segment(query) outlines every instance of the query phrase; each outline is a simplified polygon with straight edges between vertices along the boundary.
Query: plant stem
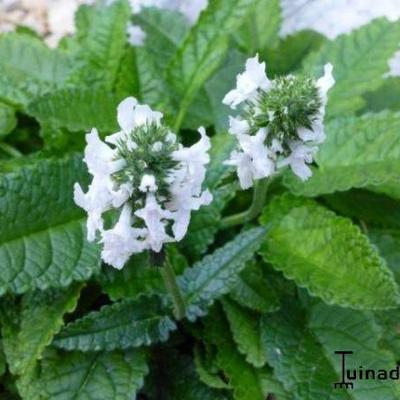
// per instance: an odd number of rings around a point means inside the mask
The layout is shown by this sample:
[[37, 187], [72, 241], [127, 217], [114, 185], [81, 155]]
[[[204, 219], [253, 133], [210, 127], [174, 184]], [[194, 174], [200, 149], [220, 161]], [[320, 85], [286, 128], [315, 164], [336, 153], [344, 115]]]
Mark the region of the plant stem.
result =
[[245, 211], [225, 218], [221, 221], [220, 225], [221, 229], [224, 229], [241, 224], [243, 224], [251, 221], [259, 215], [261, 211], [264, 206], [267, 192], [270, 181], [266, 177], [265, 179], [258, 181], [255, 185], [253, 193], [253, 198], [252, 203], [249, 209]]
[[165, 259], [164, 265], [160, 269], [162, 277], [164, 281], [165, 286], [168, 292], [172, 299], [174, 307], [174, 313], [177, 320], [180, 320], [184, 318], [186, 314], [186, 308], [184, 300], [178, 285], [174, 271], [172, 266], [169, 260], [168, 255]]
[[16, 158], [21, 157], [22, 155], [22, 153], [18, 151], [18, 150], [6, 143], [2, 142], [1, 144], [0, 142], [0, 149], [10, 156]]

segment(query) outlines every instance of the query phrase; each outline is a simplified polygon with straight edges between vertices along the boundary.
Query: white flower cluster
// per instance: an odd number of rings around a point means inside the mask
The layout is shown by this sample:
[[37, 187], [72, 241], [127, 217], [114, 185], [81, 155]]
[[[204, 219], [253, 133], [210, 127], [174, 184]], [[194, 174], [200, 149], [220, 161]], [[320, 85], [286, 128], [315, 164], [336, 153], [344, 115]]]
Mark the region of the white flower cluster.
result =
[[400, 18], [400, 13], [399, 0], [316, 0], [312, 1], [306, 0], [281, 0], [282, 11], [283, 15], [283, 24], [281, 30], [281, 35], [285, 36], [304, 29], [311, 29], [319, 32], [332, 39], [343, 33], [348, 33], [367, 23], [376, 18], [385, 16], [392, 21]]
[[[312, 162], [315, 154], [318, 150], [318, 144], [322, 143], [325, 138], [323, 122], [328, 90], [333, 86], [332, 65], [325, 65], [325, 72], [323, 77], [316, 81], [310, 80], [296, 81], [296, 77], [288, 76], [283, 79], [269, 80], [265, 71], [265, 63], [260, 63], [257, 56], [247, 60], [245, 71], [237, 76], [237, 87], [226, 95], [223, 102], [233, 109], [242, 104], [241, 114], [237, 117], [230, 117], [230, 127], [229, 132], [238, 139], [238, 149], [233, 151], [229, 159], [225, 163], [236, 167], [241, 187], [246, 189], [252, 186], [254, 181], [273, 175], [278, 168], [289, 165], [294, 173], [302, 180], [308, 179], [311, 175], [311, 170], [307, 164]], [[293, 115], [297, 109], [302, 109], [305, 115]], [[300, 106], [291, 108], [297, 99]], [[302, 93], [298, 87], [302, 85], [306, 88]], [[291, 132], [288, 127], [292, 124], [293, 128]], [[301, 125], [302, 120], [306, 126]]]
[[[147, 105], [141, 105], [132, 96], [119, 104], [117, 116], [121, 131], [105, 138], [107, 144], [101, 140], [96, 129], [87, 134], [84, 160], [93, 179], [86, 194], [77, 182], [74, 188], [74, 201], [88, 213], [87, 228], [88, 241], [94, 241], [99, 231], [100, 241], [103, 245], [102, 256], [104, 261], [118, 269], [122, 268], [132, 254], [148, 249], [159, 252], [164, 243], [181, 240], [185, 236], [190, 220], [191, 210], [198, 210], [201, 206], [210, 204], [212, 196], [208, 190], [203, 191], [202, 186], [206, 172], [205, 166], [209, 161], [210, 141], [203, 128], [198, 129], [202, 138], [190, 147], [184, 147], [178, 143], [175, 135], [161, 124], [162, 114], [151, 110]], [[104, 214], [112, 209], [120, 212], [118, 222], [110, 229], [105, 228]]]
[[45, 40], [49, 46], [54, 47], [58, 44], [59, 40], [66, 35], [71, 34], [75, 32], [75, 26], [74, 15], [79, 6], [83, 4], [93, 4], [96, 0], [4, 0], [0, 0], [0, 32], [10, 31], [14, 30], [17, 26], [25, 26], [34, 30], [45, 38]]

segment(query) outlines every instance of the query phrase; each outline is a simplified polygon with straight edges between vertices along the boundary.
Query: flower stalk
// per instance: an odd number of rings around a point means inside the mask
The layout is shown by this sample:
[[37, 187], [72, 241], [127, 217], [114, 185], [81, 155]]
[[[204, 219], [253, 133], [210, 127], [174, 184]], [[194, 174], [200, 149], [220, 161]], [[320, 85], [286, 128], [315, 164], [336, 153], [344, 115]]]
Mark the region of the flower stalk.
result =
[[261, 212], [265, 204], [266, 197], [270, 181], [268, 178], [265, 178], [256, 182], [253, 192], [253, 197], [251, 206], [245, 211], [225, 218], [221, 221], [220, 225], [221, 229], [226, 229], [237, 225], [244, 224], [250, 222], [258, 216]]

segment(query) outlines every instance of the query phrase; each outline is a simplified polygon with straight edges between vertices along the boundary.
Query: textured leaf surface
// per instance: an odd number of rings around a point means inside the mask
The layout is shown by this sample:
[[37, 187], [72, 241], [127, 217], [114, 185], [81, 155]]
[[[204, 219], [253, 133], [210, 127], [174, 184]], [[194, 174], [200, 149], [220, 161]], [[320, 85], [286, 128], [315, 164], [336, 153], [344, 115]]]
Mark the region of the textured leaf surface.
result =
[[123, 353], [118, 352], [88, 353], [73, 352], [69, 353], [49, 354], [43, 361], [41, 375], [36, 383], [43, 398], [55, 400], [129, 400], [136, 398], [137, 391], [142, 387], [144, 377], [148, 371], [145, 355], [142, 351], [137, 350]]
[[232, 301], [224, 299], [223, 302], [223, 307], [225, 312], [232, 332], [233, 338], [237, 345], [239, 352], [246, 357], [246, 361], [258, 368], [260, 368], [265, 365], [266, 361], [264, 348], [261, 342], [260, 319], [260, 315], [254, 312], [251, 312]]
[[79, 86], [80, 81], [89, 84], [100, 84], [108, 88], [112, 88], [115, 83], [119, 66], [123, 56], [126, 43], [126, 29], [131, 11], [127, 0], [118, 0], [107, 6], [100, 4], [96, 5], [93, 10], [88, 9], [85, 15], [81, 14], [79, 29], [75, 37], [79, 43], [73, 54], [77, 66], [70, 80]]
[[146, 48], [154, 59], [160, 69], [165, 67], [187, 34], [189, 29], [186, 18], [180, 13], [170, 10], [152, 7], [150, 8], [143, 8], [140, 13], [134, 16], [134, 23], [138, 24], [146, 34], [145, 43]]
[[[346, 360], [347, 369], [357, 368], [361, 365], [366, 369], [373, 369], [377, 370], [382, 368], [390, 370], [396, 367], [396, 360], [392, 354], [382, 349], [380, 343], [383, 333], [375, 322], [371, 313], [361, 312], [355, 312], [351, 310], [337, 307], [329, 307], [321, 303], [312, 307], [310, 313], [309, 328], [322, 347], [328, 359], [335, 369], [338, 376], [340, 376], [341, 370], [340, 359], [333, 352], [338, 349], [351, 349], [355, 353]], [[356, 400], [395, 399], [399, 398], [400, 394], [399, 388], [395, 381], [388, 380], [364, 380], [355, 382], [355, 387], [351, 394]]]
[[398, 186], [400, 179], [400, 142], [397, 137], [400, 127], [400, 115], [387, 112], [377, 114], [368, 114], [361, 118], [346, 118], [333, 121], [327, 125], [327, 138], [317, 155], [318, 168], [313, 168], [313, 176], [303, 184], [290, 170], [285, 176], [285, 185], [295, 194], [307, 196], [313, 196], [347, 190], [351, 188], [360, 188], [372, 185], [378, 185], [392, 182]]
[[229, 292], [237, 281], [239, 272], [244, 268], [246, 263], [254, 254], [264, 239], [266, 234], [266, 229], [259, 227], [244, 232], [236, 236], [236, 238], [211, 254], [205, 257], [191, 268], [186, 269], [183, 275], [178, 278], [179, 283], [189, 309], [189, 313], [201, 313], [202, 307], [212, 304], [217, 298]]
[[293, 400], [307, 399], [311, 400], [324, 399], [352, 399], [348, 393], [335, 391], [332, 384], [339, 379], [332, 365], [328, 361], [319, 344], [309, 331], [304, 327], [304, 321], [298, 309], [289, 309], [291, 310], [274, 315], [265, 315], [262, 320], [263, 337], [268, 363], [274, 368], [274, 374], [284, 387], [291, 395]]
[[359, 309], [382, 309], [394, 307], [399, 304], [400, 296], [398, 288], [393, 275], [375, 249], [357, 227], [349, 220], [339, 216], [310, 200], [305, 201], [284, 196], [274, 201], [264, 212], [262, 219], [262, 223], [273, 222], [273, 227], [260, 251], [261, 255], [277, 269], [283, 272], [286, 277], [295, 281], [297, 285], [307, 288], [310, 293], [320, 297], [326, 302]]
[[241, 48], [245, 49], [246, 53], [250, 54], [254, 54], [258, 51], [265, 49], [265, 47], [272, 47], [276, 45], [278, 41], [281, 22], [281, 8], [279, 0], [258, 0], [256, 6], [247, 19], [247, 20], [240, 28], [235, 36]]
[[73, 286], [63, 291], [57, 291], [33, 292], [25, 295], [22, 300], [21, 309], [18, 315], [13, 316], [7, 308], [7, 304], [3, 305], [2, 316], [2, 326], [3, 346], [11, 372], [16, 375], [22, 375], [27, 373], [34, 367], [36, 362], [41, 356], [46, 346], [50, 344], [54, 335], [60, 330], [63, 324], [63, 317], [65, 313], [72, 312], [76, 306], [80, 291], [81, 286]]
[[75, 206], [72, 195], [74, 182], [85, 183], [88, 179], [80, 155], [68, 155], [61, 159], [40, 159], [14, 166], [4, 165], [5, 172], [0, 174], [0, 218], [2, 222], [0, 228], [0, 262], [2, 269], [0, 280], [0, 293], [7, 291], [22, 293], [35, 288], [44, 289], [51, 287], [65, 287], [75, 280], [81, 281], [87, 279], [100, 268], [100, 257], [97, 245], [88, 243], [86, 239], [85, 219], [79, 208]]
[[69, 74], [71, 69], [71, 64], [67, 54], [57, 50], [51, 50], [43, 43], [38, 39], [30, 35], [11, 33], [0, 36], [0, 98], [5, 102], [21, 106], [30, 101], [32, 96], [42, 93], [48, 89], [52, 88], [65, 81]]
[[189, 106], [198, 91], [215, 70], [222, 61], [226, 51], [228, 37], [241, 23], [251, 8], [255, 4], [255, 0], [212, 0], [206, 10], [202, 13], [198, 22], [192, 29], [182, 45], [178, 50], [172, 59], [167, 71], [168, 80], [171, 86], [174, 91], [177, 107], [180, 111], [178, 118], [178, 125], [183, 122], [184, 117]]
[[166, 313], [160, 303], [159, 299], [155, 297], [151, 298], [142, 297], [134, 301], [124, 301], [105, 306], [99, 311], [95, 311], [80, 319], [67, 325], [54, 340], [53, 345], [59, 348], [68, 350], [93, 351], [110, 351], [116, 349], [123, 349], [148, 345], [159, 342], [163, 342], [167, 340], [170, 332], [176, 329], [176, 325]]
[[266, 271], [262, 262], [251, 261], [240, 274], [237, 282], [230, 292], [230, 297], [244, 307], [246, 307], [261, 313], [276, 311], [280, 308], [280, 301], [276, 288], [277, 290], [276, 280], [272, 278], [271, 273]]
[[329, 92], [328, 118], [352, 114], [364, 106], [362, 95], [366, 92], [377, 89], [380, 85], [384, 83], [383, 76], [389, 70], [388, 61], [397, 49], [400, 38], [400, 22], [390, 22], [385, 19], [378, 19], [348, 35], [341, 35], [332, 42], [328, 42], [318, 51], [310, 55], [305, 62], [304, 67], [306, 71], [313, 70], [318, 72], [322, 71], [323, 65], [329, 62], [333, 63], [336, 82], [334, 88]]
[[263, 389], [256, 369], [245, 361], [244, 357], [239, 353], [229, 331], [229, 326], [222, 312], [218, 310], [213, 309], [209, 316], [205, 322], [205, 329], [204, 336], [206, 341], [212, 343], [216, 349], [216, 360], [222, 374], [227, 377], [229, 384], [232, 388], [233, 396], [234, 400], [264, 400], [266, 395], [263, 393]]
[[71, 132], [82, 131], [87, 132], [95, 126], [102, 133], [115, 131], [117, 129], [116, 114], [116, 110], [120, 99], [105, 89], [98, 88], [82, 89], [84, 88], [66, 89], [52, 92], [36, 99], [28, 106], [29, 114], [39, 120], [42, 125], [50, 126], [54, 129], [59, 128], [65, 128]]
[[5, 136], [11, 132], [15, 127], [17, 123], [16, 117], [15, 114], [15, 109], [4, 104], [0, 104], [0, 138]]

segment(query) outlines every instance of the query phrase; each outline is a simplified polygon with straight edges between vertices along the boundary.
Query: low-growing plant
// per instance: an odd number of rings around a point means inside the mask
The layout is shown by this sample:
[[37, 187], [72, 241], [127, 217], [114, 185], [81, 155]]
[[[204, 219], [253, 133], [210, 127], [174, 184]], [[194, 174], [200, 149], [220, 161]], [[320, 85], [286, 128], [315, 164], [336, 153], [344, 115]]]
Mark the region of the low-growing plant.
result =
[[76, 34], [63, 38], [53, 50], [28, 28], [0, 35], [0, 397], [5, 399], [180, 400], [317, 400], [324, 399], [391, 400], [400, 398], [399, 383], [387, 377], [347, 379], [351, 384], [334, 387], [342, 381], [342, 361], [335, 352], [352, 351], [346, 362], [349, 369], [392, 370], [400, 360], [399, 312], [400, 212], [400, 149], [399, 78], [385, 78], [389, 61], [400, 44], [400, 23], [379, 19], [331, 41], [311, 31], [280, 39], [280, 0], [212, 0], [192, 26], [179, 11], [145, 8], [133, 15], [127, 0], [115, 0], [80, 6], [75, 17]]

